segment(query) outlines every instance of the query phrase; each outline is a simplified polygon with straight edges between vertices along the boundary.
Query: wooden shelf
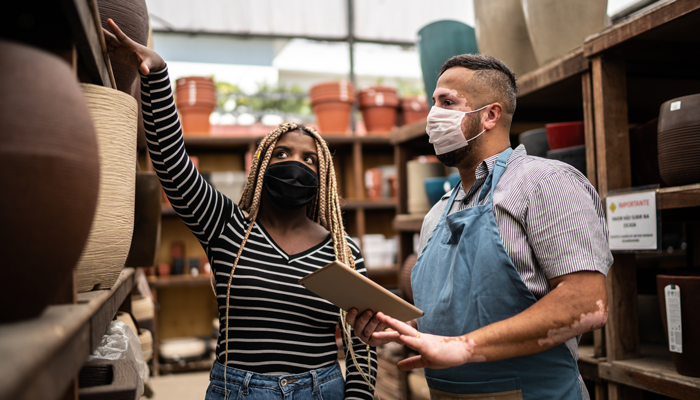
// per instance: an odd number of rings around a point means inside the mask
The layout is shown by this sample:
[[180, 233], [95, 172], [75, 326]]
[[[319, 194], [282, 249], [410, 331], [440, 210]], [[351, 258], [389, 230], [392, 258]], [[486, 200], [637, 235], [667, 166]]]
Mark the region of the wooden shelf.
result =
[[427, 119], [425, 119], [411, 124], [405, 125], [399, 128], [392, 132], [391, 137], [391, 143], [394, 145], [398, 145], [406, 143], [412, 141], [416, 139], [425, 139], [425, 142], [427, 142], [426, 126], [427, 126]]
[[605, 361], [605, 358], [600, 359], [594, 357], [594, 345], [587, 345], [585, 346], [579, 346], [579, 353], [578, 368], [583, 379], [597, 382], [600, 381], [599, 372], [599, 365], [601, 361]]
[[580, 74], [589, 70], [589, 62], [584, 56], [582, 47], [578, 47], [562, 57], [547, 64], [533, 71], [527, 73], [516, 79], [519, 87], [517, 96], [518, 100], [544, 88], [548, 88], [566, 79]]
[[599, 367], [599, 373], [601, 378], [617, 383], [635, 387], [679, 399], [700, 399], [700, 379], [681, 375], [676, 372], [669, 353], [665, 346], [644, 346], [642, 350], [642, 357], [634, 359], [620, 360], [609, 362], [600, 362]]
[[657, 199], [657, 209], [670, 209], [692, 207], [696, 207], [700, 206], [700, 184], [693, 184], [684, 186], [663, 188], [658, 190]]
[[[250, 147], [255, 145], [263, 136], [257, 135], [242, 135], [240, 136], [185, 136], [185, 145], [188, 150], [227, 150], [235, 149], [246, 150]], [[368, 145], [384, 145], [389, 146], [391, 138], [388, 136], [359, 136], [335, 134], [324, 134], [322, 136], [330, 146], [351, 145], [358, 143]]]
[[425, 215], [401, 214], [396, 216], [394, 220], [393, 226], [395, 230], [402, 232], [420, 232]]
[[169, 276], [148, 276], [147, 278], [150, 286], [158, 288], [176, 287], [197, 286], [205, 286], [210, 285], [210, 277], [202, 275], [197, 276], [187, 275], [171, 275]]
[[373, 267], [367, 268], [367, 276], [372, 280], [378, 284], [384, 287], [394, 287], [398, 286], [398, 274], [400, 270], [398, 265], [394, 265], [390, 267], [371, 268]]
[[124, 268], [112, 289], [78, 293], [77, 304], [50, 306], [39, 317], [18, 322], [0, 325], [0, 358], [3, 362], [0, 366], [3, 378], [0, 382], [0, 400], [37, 399], [59, 399], [74, 380], [90, 353], [96, 348], [122, 303], [129, 297], [135, 284], [134, 268]]
[[388, 209], [396, 209], [397, 200], [393, 198], [379, 198], [381, 199], [370, 200], [345, 199], [346, 203], [343, 205], [341, 201], [341, 208], [344, 210], [350, 210], [365, 209], [369, 210]]

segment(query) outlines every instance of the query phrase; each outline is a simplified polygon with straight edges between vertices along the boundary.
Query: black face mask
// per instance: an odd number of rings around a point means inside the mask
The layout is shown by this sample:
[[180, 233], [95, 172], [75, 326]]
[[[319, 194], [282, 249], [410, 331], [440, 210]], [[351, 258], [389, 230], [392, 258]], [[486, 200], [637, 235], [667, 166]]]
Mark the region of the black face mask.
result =
[[319, 184], [318, 176], [315, 172], [303, 163], [296, 161], [282, 161], [268, 166], [265, 172], [263, 184], [273, 203], [282, 209], [287, 210], [296, 210], [301, 208], [313, 200], [316, 195]]

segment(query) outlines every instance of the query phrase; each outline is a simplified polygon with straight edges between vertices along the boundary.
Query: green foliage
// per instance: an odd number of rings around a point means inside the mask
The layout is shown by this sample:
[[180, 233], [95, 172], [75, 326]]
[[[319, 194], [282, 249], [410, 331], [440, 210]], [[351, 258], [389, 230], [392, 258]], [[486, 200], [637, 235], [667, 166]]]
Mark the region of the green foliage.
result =
[[221, 109], [227, 101], [231, 99], [236, 101], [235, 111], [274, 111], [286, 114], [292, 114], [311, 115], [311, 109], [307, 93], [303, 89], [296, 85], [289, 87], [282, 85], [271, 85], [267, 83], [258, 84], [258, 91], [251, 95], [246, 94], [238, 87], [229, 83], [217, 81], [216, 86], [218, 98], [216, 103]]

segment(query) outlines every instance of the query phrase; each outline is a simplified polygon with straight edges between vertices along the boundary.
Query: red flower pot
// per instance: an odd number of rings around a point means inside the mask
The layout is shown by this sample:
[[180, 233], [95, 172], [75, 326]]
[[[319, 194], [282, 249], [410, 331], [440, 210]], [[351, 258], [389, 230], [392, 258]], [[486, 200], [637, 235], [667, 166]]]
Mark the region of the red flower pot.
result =
[[562, 123], [546, 124], [547, 137], [550, 149], [550, 150], [554, 150], [571, 147], [584, 145], [585, 143], [584, 125], [583, 121], [577, 121], [575, 122], [566, 122]]
[[216, 103], [216, 91], [214, 83], [212, 79], [207, 77], [188, 77], [178, 79], [176, 83], [176, 107], [181, 108], [187, 106], [196, 106], [215, 107]]
[[187, 106], [179, 107], [178, 111], [180, 113], [183, 132], [184, 135], [207, 135], [210, 133], [211, 127], [209, 120], [210, 115], [214, 110], [214, 106], [202, 106], [196, 105], [194, 106]]
[[404, 119], [403, 124], [410, 124], [421, 120], [427, 118], [429, 112], [429, 108], [425, 96], [409, 96], [401, 98], [401, 107]]
[[348, 130], [348, 126], [350, 119], [350, 115], [352, 108], [352, 104], [347, 102], [334, 101], [329, 101], [313, 105], [314, 114], [316, 114], [319, 130], [323, 133], [340, 133], [345, 134]]

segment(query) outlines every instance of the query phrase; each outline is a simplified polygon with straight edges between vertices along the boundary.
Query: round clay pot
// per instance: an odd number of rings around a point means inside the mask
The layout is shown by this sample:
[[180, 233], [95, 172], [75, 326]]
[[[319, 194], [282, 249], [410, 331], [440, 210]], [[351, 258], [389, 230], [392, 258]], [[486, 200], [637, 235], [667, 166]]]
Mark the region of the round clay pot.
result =
[[117, 90], [90, 84], [82, 84], [82, 88], [95, 129], [100, 157], [100, 179], [97, 206], [94, 219], [86, 245], [77, 267], [77, 276], [78, 292], [88, 291], [96, 288], [103, 289], [110, 289], [118, 278], [129, 253], [134, 225], [136, 165], [137, 105], [134, 98]]
[[373, 135], [379, 134], [384, 135], [390, 134], [390, 133], [394, 127], [396, 116], [396, 106], [366, 106], [361, 109], [363, 120], [367, 130], [368, 134]]
[[521, 0], [529, 36], [537, 61], [540, 66], [556, 59], [583, 44], [583, 40], [588, 36], [597, 33], [606, 26], [607, 16], [607, 0], [570, 0], [566, 1], [554, 0]]
[[[149, 29], [149, 16], [145, 0], [122, 0], [118, 1], [106, 0], [98, 0], [97, 2], [102, 26], [108, 30], [107, 19], [111, 18], [124, 33], [132, 40], [144, 46], [148, 45]], [[127, 93], [131, 93], [132, 84], [138, 75], [138, 71], [132, 67], [117, 61], [113, 58], [110, 58], [117, 87], [120, 91]]]
[[344, 134], [348, 131], [348, 127], [350, 120], [350, 115], [352, 108], [352, 104], [345, 102], [325, 102], [323, 103], [313, 105], [314, 114], [316, 115], [319, 129], [322, 133], [333, 133]]
[[673, 186], [680, 186], [700, 182], [700, 158], [696, 157], [700, 149], [700, 118], [697, 113], [700, 108], [700, 95], [696, 94], [673, 99], [662, 104], [660, 108], [657, 139], [659, 172], [665, 184]]
[[311, 104], [313, 105], [322, 103], [327, 102], [344, 102], [348, 103], [353, 104], [355, 100], [355, 96], [341, 96], [337, 94], [324, 94], [326, 95], [321, 95], [311, 98]]
[[474, 9], [476, 20], [475, 31], [479, 49], [481, 53], [490, 55], [504, 62], [518, 76], [538, 68], [538, 63], [528, 33], [526, 20], [520, 0], [474, 0]]
[[32, 47], [0, 40], [0, 116], [0, 186], [3, 194], [0, 218], [3, 224], [3, 275], [0, 281], [0, 323], [39, 315], [58, 293], [68, 291], [72, 281], [73, 271], [84, 247], [92, 224], [97, 200], [100, 170], [97, 140], [85, 100], [69, 66], [58, 57]]
[[410, 124], [427, 118], [429, 111], [428, 103], [425, 96], [406, 96], [401, 99], [400, 104], [403, 115], [403, 124]]
[[423, 214], [429, 212], [431, 207], [425, 188], [424, 181], [428, 178], [444, 176], [445, 171], [444, 166], [441, 162], [436, 160], [432, 161], [412, 160], [407, 162], [407, 177], [408, 211], [411, 214]]
[[339, 93], [343, 92], [349, 95], [354, 94], [354, 88], [352, 84], [348, 81], [333, 81], [331, 82], [326, 82], [317, 84], [312, 87], [309, 92], [310, 97], [313, 97], [318, 94], [330, 92], [333, 93]]
[[547, 138], [550, 150], [556, 150], [571, 147], [585, 145], [585, 138], [584, 125], [583, 121], [577, 121], [575, 122], [570, 122], [547, 124], [545, 126], [547, 134]]
[[700, 356], [700, 314], [697, 307], [700, 302], [700, 276], [681, 276], [657, 275], [657, 291], [660, 305], [661, 317], [664, 327], [664, 331], [668, 340], [667, 314], [664, 288], [669, 285], [677, 285], [680, 290], [682, 342], [682, 353], [670, 352], [678, 374], [695, 377], [700, 377], [700, 364], [698, 360]]
[[188, 105], [186, 106], [178, 107], [178, 109], [180, 116], [183, 133], [185, 136], [200, 135], [207, 135], [211, 132], [210, 115], [215, 109], [214, 105], [194, 105], [192, 106]]
[[216, 107], [216, 89], [212, 78], [206, 77], [187, 77], [176, 80], [176, 105], [181, 112], [183, 107], [188, 106], [195, 106]]

